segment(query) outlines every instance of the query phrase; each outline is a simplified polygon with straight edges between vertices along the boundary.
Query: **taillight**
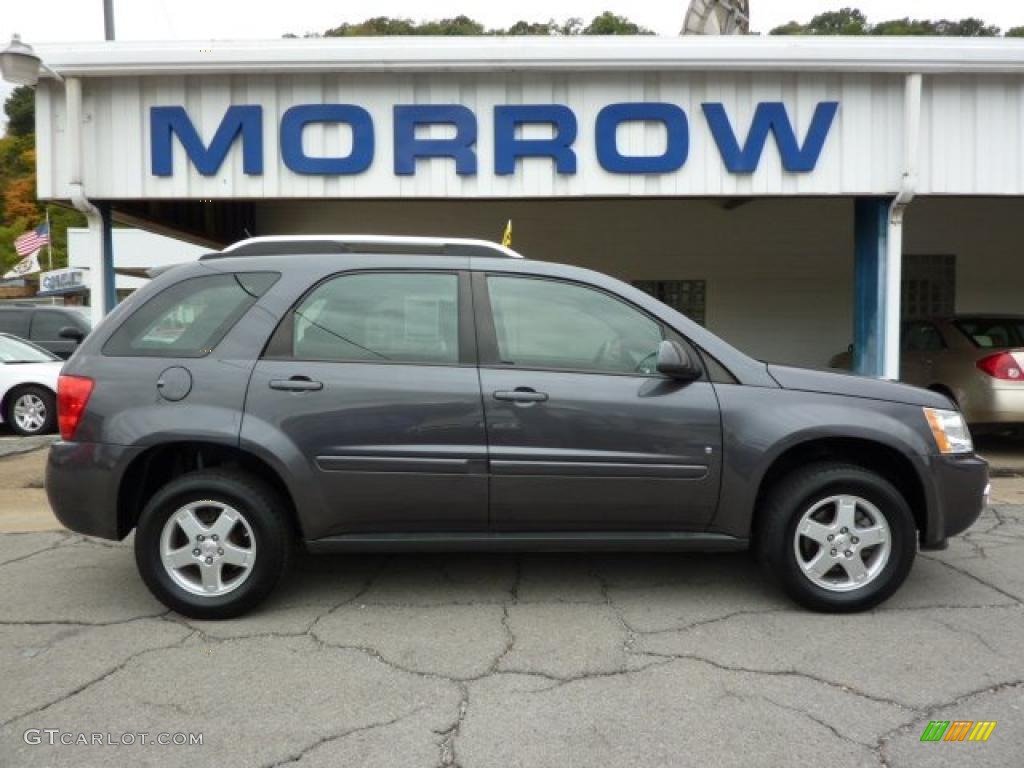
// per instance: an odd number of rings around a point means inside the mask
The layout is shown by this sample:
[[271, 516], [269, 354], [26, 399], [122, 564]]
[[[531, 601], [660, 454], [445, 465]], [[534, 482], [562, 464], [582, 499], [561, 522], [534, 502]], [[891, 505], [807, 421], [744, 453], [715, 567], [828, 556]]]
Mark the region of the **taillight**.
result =
[[983, 358], [977, 362], [977, 367], [990, 376], [997, 379], [1024, 382], [1024, 372], [1014, 356], [1006, 351]]
[[62, 439], [68, 441], [73, 439], [94, 387], [94, 381], [90, 378], [68, 375], [60, 375], [58, 381], [57, 402], [58, 424]]

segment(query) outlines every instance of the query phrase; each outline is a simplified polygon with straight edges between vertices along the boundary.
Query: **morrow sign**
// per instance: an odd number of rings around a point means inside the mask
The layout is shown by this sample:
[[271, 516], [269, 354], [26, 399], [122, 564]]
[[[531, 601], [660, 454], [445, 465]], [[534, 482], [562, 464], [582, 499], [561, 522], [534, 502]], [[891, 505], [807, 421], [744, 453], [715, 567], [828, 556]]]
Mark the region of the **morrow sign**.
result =
[[[340, 104], [298, 104], [281, 115], [279, 158], [293, 173], [311, 176], [354, 176], [370, 170], [377, 152], [378, 132], [372, 114], [360, 105]], [[592, 128], [597, 162], [608, 173], [627, 175], [671, 174], [686, 166], [691, 143], [690, 118], [680, 106], [665, 102], [627, 102], [606, 105], [598, 114]], [[702, 114], [725, 167], [730, 174], [747, 175], [757, 172], [769, 138], [774, 138], [785, 171], [800, 175], [815, 170], [838, 113], [839, 101], [818, 102], [805, 136], [799, 137], [784, 102], [759, 102], [747, 130], [738, 130], [722, 102], [702, 103]], [[235, 144], [240, 142], [245, 175], [262, 176], [266, 160], [264, 142], [264, 111], [261, 105], [230, 105], [209, 143], [205, 143], [183, 105], [150, 107], [151, 174], [158, 177], [174, 176], [173, 147], [177, 139], [191, 164], [204, 176], [216, 175]], [[393, 112], [394, 175], [415, 176], [420, 159], [451, 158], [458, 176], [477, 176], [481, 163], [477, 150], [479, 119], [472, 109], [460, 104], [394, 105]], [[495, 176], [514, 176], [522, 159], [547, 158], [561, 176], [577, 174], [577, 140], [581, 129], [575, 111], [562, 104], [496, 105], [493, 110], [494, 155], [490, 160]], [[309, 156], [303, 146], [303, 132], [313, 124], [348, 126], [353, 141], [347, 155], [334, 157]], [[666, 136], [664, 151], [656, 155], [624, 155], [617, 140], [620, 127], [634, 123], [661, 124]], [[437, 125], [448, 126], [453, 134], [445, 138], [424, 138], [424, 129]], [[524, 138], [525, 127], [549, 126], [549, 138]]]

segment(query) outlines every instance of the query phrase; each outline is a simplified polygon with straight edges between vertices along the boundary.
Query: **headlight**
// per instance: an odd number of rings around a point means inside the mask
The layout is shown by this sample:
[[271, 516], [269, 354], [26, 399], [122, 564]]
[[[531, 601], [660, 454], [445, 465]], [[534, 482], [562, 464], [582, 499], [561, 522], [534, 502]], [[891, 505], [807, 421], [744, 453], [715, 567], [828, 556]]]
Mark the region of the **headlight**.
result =
[[973, 452], [973, 443], [967, 426], [961, 414], [955, 411], [924, 408], [924, 413], [940, 453], [945, 454], [960, 454]]

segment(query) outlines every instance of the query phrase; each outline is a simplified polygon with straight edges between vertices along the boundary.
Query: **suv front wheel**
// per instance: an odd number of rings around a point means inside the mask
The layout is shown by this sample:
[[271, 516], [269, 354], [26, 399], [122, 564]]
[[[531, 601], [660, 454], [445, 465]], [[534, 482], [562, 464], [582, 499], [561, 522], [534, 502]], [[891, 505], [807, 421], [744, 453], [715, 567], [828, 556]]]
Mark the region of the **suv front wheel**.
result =
[[258, 479], [246, 473], [223, 470], [204, 470], [181, 475], [159, 490], [142, 511], [136, 531], [135, 554], [139, 572], [152, 593], [168, 607], [185, 616], [198, 619], [227, 619], [245, 613], [265, 598], [280, 580], [288, 564], [291, 535], [279, 497]]
[[761, 524], [756, 545], [760, 561], [796, 602], [813, 610], [829, 612], [855, 612], [873, 608], [891, 596], [907, 578], [916, 554], [916, 528], [911, 510], [901, 493], [881, 475], [857, 466], [825, 462], [794, 472], [772, 490], [761, 513]]

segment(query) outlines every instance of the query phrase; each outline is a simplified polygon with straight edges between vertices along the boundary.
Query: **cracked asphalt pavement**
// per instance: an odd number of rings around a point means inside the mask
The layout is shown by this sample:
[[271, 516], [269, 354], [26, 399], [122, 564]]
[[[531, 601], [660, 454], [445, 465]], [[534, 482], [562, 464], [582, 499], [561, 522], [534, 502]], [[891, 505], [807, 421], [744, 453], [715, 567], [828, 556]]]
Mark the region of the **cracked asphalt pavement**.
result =
[[[745, 555], [482, 555], [302, 557], [278, 592], [256, 614], [223, 623], [191, 621], [169, 613], [146, 592], [135, 571], [130, 541], [116, 545], [63, 532], [0, 534], [0, 766], [360, 766], [775, 766], [1020, 766], [1024, 739], [1024, 505], [990, 509], [966, 537], [952, 541], [948, 552], [922, 554], [904, 588], [880, 610], [851, 617], [805, 613], [785, 600]], [[29, 745], [22, 736], [27, 729], [57, 729], [70, 733], [203, 733], [202, 746]], [[999, 723], [987, 744], [919, 742], [928, 720], [994, 720]]]

